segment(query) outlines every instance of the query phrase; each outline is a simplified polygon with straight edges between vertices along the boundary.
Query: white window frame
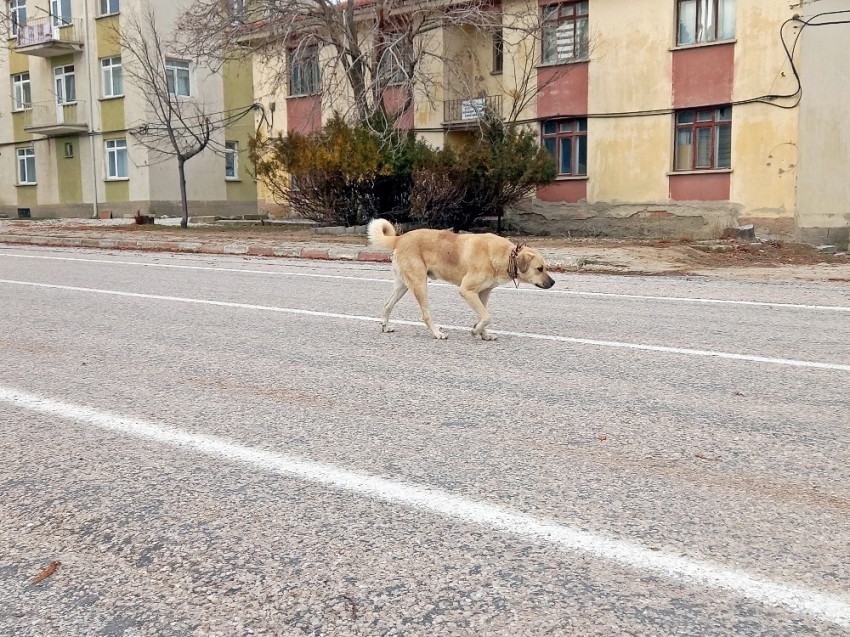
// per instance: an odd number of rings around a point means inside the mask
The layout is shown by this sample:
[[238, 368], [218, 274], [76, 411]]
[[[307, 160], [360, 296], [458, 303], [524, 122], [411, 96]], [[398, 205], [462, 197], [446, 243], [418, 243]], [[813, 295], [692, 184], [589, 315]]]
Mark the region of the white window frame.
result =
[[[118, 139], [105, 140], [104, 144], [106, 168], [106, 180], [125, 180], [129, 179], [129, 159], [127, 151], [127, 141], [125, 137]], [[120, 160], [123, 155], [123, 162], [124, 174], [121, 174], [121, 167]]]
[[676, 38], [677, 46], [688, 46], [733, 40], [735, 36], [737, 0], [677, 0], [677, 34]]
[[[54, 84], [56, 91], [56, 101], [57, 105], [67, 105], [76, 103], [76, 92], [75, 69], [74, 65], [66, 65], [64, 66], [54, 67]], [[73, 87], [71, 98], [69, 100], [69, 86]]]
[[120, 11], [120, 0], [99, 0], [99, 16], [117, 15]]
[[12, 75], [13, 93], [13, 111], [18, 112], [32, 109], [31, 86], [31, 81], [29, 71]]
[[239, 176], [238, 167], [238, 141], [225, 141], [225, 180], [238, 180]]
[[[102, 97], [107, 98], [120, 97], [124, 95], [123, 86], [123, 68], [121, 56], [105, 58], [100, 59], [101, 65]], [[117, 75], [117, 82], [120, 90], [116, 92], [116, 73]]]
[[10, 30], [10, 35], [13, 37], [17, 37], [19, 27], [26, 26], [26, 0], [10, 0], [8, 6], [9, 10]]
[[[175, 58], [165, 58], [165, 64], [167, 87], [169, 94], [181, 97], [191, 97], [192, 93], [191, 68], [191, 63], [187, 60], [183, 60]], [[185, 93], [181, 92], [181, 79], [185, 81], [186, 89]]]
[[35, 155], [33, 147], [17, 148], [16, 154], [18, 166], [17, 174], [18, 180], [18, 185], [36, 185], [36, 179]]
[[71, 6], [72, 4], [71, 0], [50, 0], [50, 13], [52, 17], [52, 24], [56, 27], [63, 27], [71, 24], [72, 12]]

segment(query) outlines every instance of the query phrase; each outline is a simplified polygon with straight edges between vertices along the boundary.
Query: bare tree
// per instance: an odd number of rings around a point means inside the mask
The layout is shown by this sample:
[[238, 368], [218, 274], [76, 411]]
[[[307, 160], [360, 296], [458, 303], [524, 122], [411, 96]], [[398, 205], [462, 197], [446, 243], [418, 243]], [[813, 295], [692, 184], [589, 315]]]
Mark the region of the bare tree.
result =
[[[540, 92], [570, 70], [569, 64], [547, 70], [545, 81], [538, 81], [546, 13], [535, 0], [513, 5], [503, 17], [501, 3], [488, 0], [194, 0], [178, 22], [189, 51], [218, 63], [253, 56], [273, 87], [289, 86], [292, 69], [301, 59], [315, 59], [321, 90], [347, 119], [363, 123], [375, 123], [384, 128], [410, 109], [415, 98], [435, 108], [436, 87], [447, 83], [455, 93], [474, 98], [490, 89], [504, 97], [505, 106], [496, 113], [508, 121], [519, 121]], [[470, 72], [469, 60], [491, 50], [481, 44], [500, 37], [507, 64], [503, 75], [490, 77], [492, 59], [478, 60], [473, 65], [486, 67], [487, 73]], [[447, 47], [443, 40], [431, 36], [455, 30], [460, 49]], [[590, 46], [578, 52], [582, 58], [590, 55]], [[388, 90], [393, 91], [395, 99], [387, 100]]]
[[210, 146], [215, 132], [224, 126], [220, 115], [211, 116], [199, 99], [180, 94], [189, 92], [180, 86], [181, 78], [178, 69], [167, 68], [166, 56], [177, 47], [158, 27], [153, 9], [149, 7], [140, 14], [122, 13], [122, 28], [113, 34], [129, 57], [123, 63], [124, 74], [146, 102], [147, 120], [133, 127], [130, 132], [133, 138], [162, 161], [173, 159], [177, 160], [182, 211], [181, 227], [186, 228], [188, 224], [188, 206], [185, 171], [186, 162]]
[[[489, 0], [467, 0], [461, 3], [439, 0], [412, 2], [401, 0], [346, 1], [328, 0], [245, 0], [194, 0], [179, 22], [181, 32], [187, 35], [188, 50], [221, 61], [253, 55], [266, 71], [269, 82], [276, 86], [289, 84], [289, 64], [317, 46], [320, 52], [322, 91], [348, 98], [339, 103], [350, 104], [350, 110], [342, 114], [361, 122], [397, 116], [411, 107], [415, 87], [427, 95], [427, 87], [437, 81], [424, 62], [429, 56], [442, 57], [443, 52], [427, 46], [428, 34], [451, 25], [471, 25], [475, 28], [489, 28], [499, 16]], [[404, 98], [396, 108], [389, 109], [385, 97], [388, 87], [403, 92]]]

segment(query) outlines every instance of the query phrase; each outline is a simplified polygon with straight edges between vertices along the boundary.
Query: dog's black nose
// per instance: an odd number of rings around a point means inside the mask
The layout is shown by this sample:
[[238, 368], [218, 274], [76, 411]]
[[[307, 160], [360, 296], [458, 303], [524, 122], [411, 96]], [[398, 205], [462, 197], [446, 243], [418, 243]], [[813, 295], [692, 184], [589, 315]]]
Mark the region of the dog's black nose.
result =
[[545, 285], [545, 289], [548, 289], [554, 286], [555, 282], [551, 277], [548, 277], [548, 279]]

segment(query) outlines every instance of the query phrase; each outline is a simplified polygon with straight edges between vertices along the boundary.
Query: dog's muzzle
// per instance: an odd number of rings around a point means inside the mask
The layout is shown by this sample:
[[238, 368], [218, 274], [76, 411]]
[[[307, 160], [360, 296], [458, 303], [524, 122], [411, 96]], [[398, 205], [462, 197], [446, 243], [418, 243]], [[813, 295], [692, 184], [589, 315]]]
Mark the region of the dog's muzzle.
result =
[[554, 286], [555, 282], [552, 278], [547, 276], [547, 280], [543, 283], [541, 284], [534, 284], [538, 287], [544, 289], [548, 289]]

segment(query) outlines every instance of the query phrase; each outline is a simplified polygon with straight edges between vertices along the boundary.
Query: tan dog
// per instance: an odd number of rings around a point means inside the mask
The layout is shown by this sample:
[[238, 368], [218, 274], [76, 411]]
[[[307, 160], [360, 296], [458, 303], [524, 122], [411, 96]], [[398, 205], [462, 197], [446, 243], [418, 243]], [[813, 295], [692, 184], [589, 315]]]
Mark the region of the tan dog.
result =
[[536, 250], [514, 244], [508, 240], [493, 234], [457, 234], [444, 230], [418, 229], [399, 236], [390, 222], [384, 219], [375, 219], [368, 225], [368, 238], [371, 245], [393, 250], [393, 269], [395, 276], [395, 287], [382, 312], [382, 332], [395, 331], [388, 324], [390, 314], [395, 304], [411, 289], [422, 310], [423, 320], [431, 334], [438, 339], [447, 339], [446, 335], [431, 320], [427, 291], [427, 278], [440, 279], [459, 286], [461, 295], [480, 318], [471, 332], [485, 340], [497, 340], [485, 331], [492, 321], [486, 307], [492, 289], [501, 283], [523, 281], [544, 289], [552, 288], [554, 281], [547, 273], [545, 261]]

